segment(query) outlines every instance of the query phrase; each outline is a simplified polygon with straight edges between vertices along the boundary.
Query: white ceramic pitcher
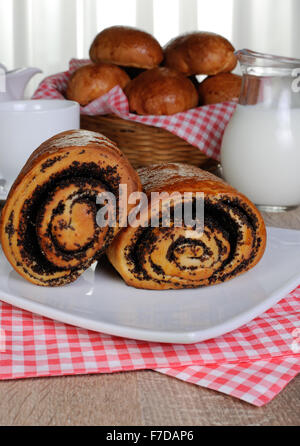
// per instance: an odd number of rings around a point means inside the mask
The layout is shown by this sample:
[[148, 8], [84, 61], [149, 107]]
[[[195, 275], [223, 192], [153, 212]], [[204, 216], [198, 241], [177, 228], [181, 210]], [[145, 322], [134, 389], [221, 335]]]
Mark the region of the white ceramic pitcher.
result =
[[19, 68], [9, 71], [8, 71], [4, 65], [0, 64], [0, 102], [14, 100], [23, 99], [24, 95], [24, 91], [27, 84], [33, 75], [43, 72], [38, 68], [34, 68], [30, 67], [26, 68]]

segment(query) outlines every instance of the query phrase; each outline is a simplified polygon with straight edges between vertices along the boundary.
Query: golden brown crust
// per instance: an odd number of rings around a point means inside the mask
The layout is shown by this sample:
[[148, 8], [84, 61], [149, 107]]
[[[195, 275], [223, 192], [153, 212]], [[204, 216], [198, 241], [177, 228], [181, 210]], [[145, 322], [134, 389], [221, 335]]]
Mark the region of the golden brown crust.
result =
[[222, 72], [229, 72], [233, 70], [237, 62], [233, 47], [229, 41], [220, 35], [208, 32], [192, 32], [177, 37], [171, 40], [164, 48], [165, 66], [175, 69], [188, 76], [196, 74], [200, 74], [213, 75]]
[[113, 63], [118, 65], [149, 69], [159, 65], [163, 58], [163, 52], [161, 47], [156, 39], [148, 33], [132, 27], [124, 26], [112, 26], [101, 31], [95, 38], [90, 48], [90, 57], [92, 61], [96, 63], [103, 62]]
[[11, 189], [1, 215], [0, 228], [0, 237], [3, 250], [10, 263], [19, 274], [32, 283], [45, 286], [53, 286], [62, 285], [73, 281], [99, 256], [111, 241], [119, 229], [118, 223], [113, 227], [99, 227], [96, 220], [98, 209], [96, 202], [97, 195], [102, 192], [111, 192], [118, 198], [118, 184], [127, 184], [128, 195], [132, 192], [141, 189], [139, 178], [127, 160], [114, 143], [99, 133], [82, 130], [71, 130], [57, 135], [44, 142], [31, 156], [18, 176]]
[[[142, 208], [139, 227], [130, 226], [121, 230], [107, 251], [108, 258], [127, 284], [138, 288], [153, 289], [172, 289], [187, 288], [217, 284], [233, 278], [255, 266], [261, 258], [265, 250], [266, 234], [264, 222], [258, 210], [248, 199], [222, 180], [193, 166], [174, 163], [168, 163], [138, 169], [139, 176], [149, 199], [149, 206]], [[202, 236], [190, 226], [175, 227], [171, 219], [171, 228], [147, 227], [151, 214], [150, 205], [154, 208], [159, 198], [151, 196], [151, 192], [183, 193], [192, 192], [195, 201], [195, 193], [204, 192], [204, 230]], [[181, 197], [170, 203], [173, 207], [183, 202]], [[162, 207], [171, 201], [166, 197], [160, 202]], [[186, 197], [183, 199], [186, 204], [190, 198]]]
[[77, 69], [72, 75], [68, 83], [66, 94], [67, 99], [77, 101], [80, 105], [84, 106], [108, 92], [118, 84], [123, 89], [130, 80], [129, 76], [120, 68], [112, 64], [102, 63], [100, 64], [88, 64]]
[[203, 81], [199, 85], [198, 89], [200, 101], [200, 105], [206, 105], [218, 103], [228, 101], [237, 101], [240, 95], [242, 81], [242, 77], [238, 75], [231, 73], [221, 73], [214, 76], [208, 77]]
[[128, 99], [130, 111], [142, 115], [169, 115], [184, 111], [198, 105], [198, 94], [195, 87], [192, 82], [180, 73], [174, 70], [163, 67], [158, 67], [151, 70], [147, 70], [129, 82], [124, 91]]

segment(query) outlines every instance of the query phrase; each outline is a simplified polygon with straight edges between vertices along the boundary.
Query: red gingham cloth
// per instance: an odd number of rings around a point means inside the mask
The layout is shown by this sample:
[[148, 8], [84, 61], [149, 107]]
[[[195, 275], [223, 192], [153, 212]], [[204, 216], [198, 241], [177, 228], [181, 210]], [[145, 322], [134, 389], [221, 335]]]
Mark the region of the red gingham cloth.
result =
[[[184, 112], [169, 116], [141, 116], [129, 113], [128, 101], [121, 88], [116, 85], [111, 91], [80, 109], [81, 114], [93, 115], [102, 114], [114, 114], [124, 119], [130, 120], [157, 127], [161, 127], [175, 134], [198, 148], [207, 156], [219, 160], [219, 155], [221, 142], [224, 131], [237, 105], [233, 102], [229, 102], [199, 107]], [[71, 75], [77, 68], [90, 62], [89, 60], [82, 60], [72, 59], [68, 71], [56, 74], [48, 77], [42, 81], [33, 96], [34, 99], [49, 98], [64, 99], [64, 95], [68, 81]]]
[[2, 352], [0, 352], [0, 379], [6, 379], [45, 376], [86, 374], [91, 373], [107, 373], [143, 369], [153, 369], [192, 383], [228, 394], [258, 406], [265, 404], [281, 391], [300, 370], [300, 286], [272, 308], [246, 325], [225, 335], [203, 342], [187, 345], [154, 343], [121, 338], [94, 332], [68, 325], [42, 317], [0, 302], [0, 334], [2, 334]]

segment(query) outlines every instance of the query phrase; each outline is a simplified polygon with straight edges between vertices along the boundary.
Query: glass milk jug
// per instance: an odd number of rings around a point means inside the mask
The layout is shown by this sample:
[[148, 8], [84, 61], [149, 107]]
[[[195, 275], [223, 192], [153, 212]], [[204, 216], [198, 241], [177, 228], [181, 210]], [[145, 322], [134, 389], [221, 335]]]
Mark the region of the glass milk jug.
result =
[[240, 97], [236, 110], [225, 131], [222, 143], [221, 156], [222, 172], [226, 181], [243, 193], [262, 210], [271, 211], [283, 211], [300, 205], [300, 60], [269, 55], [246, 50], [241, 50], [236, 53], [241, 66], [243, 77]]

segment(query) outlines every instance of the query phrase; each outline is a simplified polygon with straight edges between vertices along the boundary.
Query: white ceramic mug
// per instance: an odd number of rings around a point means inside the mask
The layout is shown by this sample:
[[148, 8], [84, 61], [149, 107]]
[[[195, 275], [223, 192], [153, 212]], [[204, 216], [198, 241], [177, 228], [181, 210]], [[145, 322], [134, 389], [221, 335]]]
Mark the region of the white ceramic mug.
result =
[[78, 129], [80, 124], [80, 114], [79, 103], [65, 100], [41, 100], [29, 100], [9, 101], [0, 103], [0, 199], [5, 199], [12, 184], [33, 151], [44, 141], [58, 133], [67, 130], [74, 129]]

